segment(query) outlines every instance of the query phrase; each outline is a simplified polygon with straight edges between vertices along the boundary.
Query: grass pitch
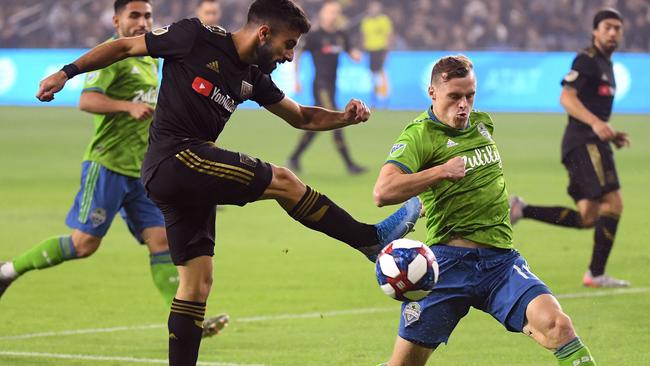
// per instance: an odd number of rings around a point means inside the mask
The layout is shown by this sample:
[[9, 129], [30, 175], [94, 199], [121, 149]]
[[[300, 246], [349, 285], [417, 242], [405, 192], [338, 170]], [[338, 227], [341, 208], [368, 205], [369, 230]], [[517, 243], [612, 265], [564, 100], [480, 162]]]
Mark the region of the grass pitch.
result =
[[[232, 325], [221, 335], [203, 342], [199, 359], [207, 365], [272, 365], [276, 366], [375, 365], [389, 358], [400, 314], [398, 303], [382, 294], [374, 280], [374, 267], [355, 251], [296, 223], [273, 202], [259, 202], [242, 208], [230, 207], [218, 212], [214, 284], [207, 313], [229, 312]], [[53, 365], [114, 365], [165, 364], [167, 348], [166, 319], [168, 312], [150, 279], [147, 251], [131, 238], [124, 223], [117, 218], [98, 252], [91, 258], [28, 274], [12, 285], [0, 301], [0, 366]], [[526, 220], [515, 226], [515, 243], [535, 272], [556, 294], [600, 365], [650, 365], [650, 314], [649, 250], [646, 242], [650, 234], [648, 182], [650, 178], [649, 116], [613, 116], [614, 127], [631, 133], [632, 147], [615, 153], [626, 207], [607, 271], [632, 282], [630, 291], [584, 289], [580, 280], [590, 258], [593, 232], [565, 229]], [[40, 108], [0, 108], [0, 258], [9, 259], [49, 236], [69, 233], [63, 222], [78, 187], [82, 153], [92, 134], [91, 116], [72, 109]], [[373, 207], [371, 189], [381, 164], [401, 128], [418, 112], [377, 112], [368, 123], [345, 130], [353, 157], [371, 168], [364, 176], [348, 177], [332, 143], [331, 133], [323, 133], [304, 157], [302, 179], [365, 221], [376, 222], [395, 209]], [[518, 114], [493, 114], [496, 124], [495, 138], [499, 144], [509, 190], [534, 203], [573, 205], [566, 193], [567, 176], [559, 160], [559, 145], [565, 122], [564, 115]], [[555, 365], [554, 357], [523, 335], [509, 333], [489, 316], [474, 309], [460, 324], [447, 345], [438, 348], [429, 365], [525, 366]], [[300, 134], [267, 112], [238, 111], [220, 139], [220, 145], [282, 165]], [[410, 237], [424, 240], [424, 227], [420, 224]]]

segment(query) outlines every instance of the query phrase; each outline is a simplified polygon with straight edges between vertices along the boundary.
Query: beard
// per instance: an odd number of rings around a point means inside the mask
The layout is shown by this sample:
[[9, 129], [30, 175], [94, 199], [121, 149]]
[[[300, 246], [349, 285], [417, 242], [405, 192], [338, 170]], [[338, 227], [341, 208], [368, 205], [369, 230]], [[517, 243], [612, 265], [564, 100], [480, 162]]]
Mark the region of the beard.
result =
[[269, 42], [264, 45], [258, 46], [256, 53], [257, 57], [256, 63], [261, 71], [265, 74], [269, 74], [277, 67], [277, 63], [278, 62], [274, 61], [273, 53]]

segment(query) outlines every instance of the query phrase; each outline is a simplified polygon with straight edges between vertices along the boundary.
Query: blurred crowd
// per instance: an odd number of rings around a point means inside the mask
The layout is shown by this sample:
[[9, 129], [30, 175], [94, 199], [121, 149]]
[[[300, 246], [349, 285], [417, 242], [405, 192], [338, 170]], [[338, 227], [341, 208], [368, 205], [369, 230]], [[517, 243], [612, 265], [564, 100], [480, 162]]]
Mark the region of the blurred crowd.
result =
[[[617, 8], [623, 15], [625, 23], [624, 42], [621, 49], [625, 51], [650, 52], [650, 0], [419, 0], [397, 1], [381, 0], [383, 11], [392, 21], [394, 30], [390, 48], [394, 50], [488, 50], [577, 51], [590, 43], [591, 18], [597, 10], [606, 6]], [[66, 48], [91, 47], [110, 37], [113, 32], [111, 20], [113, 13], [113, 0], [3, 0], [0, 9], [0, 48]], [[155, 25], [166, 25], [184, 17], [193, 16], [199, 0], [174, 1], [168, 0], [153, 0]], [[230, 31], [245, 23], [247, 8], [250, 2], [245, 0], [220, 0], [221, 15], [220, 24]], [[346, 28], [359, 39], [359, 26], [371, 0], [341, 0], [346, 18]], [[314, 20], [323, 0], [300, 0], [301, 5]]]

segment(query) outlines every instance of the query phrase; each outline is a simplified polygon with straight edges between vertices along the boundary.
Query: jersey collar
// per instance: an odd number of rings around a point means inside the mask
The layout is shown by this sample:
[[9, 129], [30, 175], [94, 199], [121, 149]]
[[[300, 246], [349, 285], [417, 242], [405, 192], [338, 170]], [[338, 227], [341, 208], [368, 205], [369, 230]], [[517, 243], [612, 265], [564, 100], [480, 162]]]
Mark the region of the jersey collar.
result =
[[[432, 107], [432, 106], [427, 109], [428, 117], [435, 123], [448, 127], [453, 128], [445, 124], [437, 118], [433, 112]], [[470, 127], [471, 123], [469, 120], [465, 128], [460, 129], [460, 131], [465, 130]]]

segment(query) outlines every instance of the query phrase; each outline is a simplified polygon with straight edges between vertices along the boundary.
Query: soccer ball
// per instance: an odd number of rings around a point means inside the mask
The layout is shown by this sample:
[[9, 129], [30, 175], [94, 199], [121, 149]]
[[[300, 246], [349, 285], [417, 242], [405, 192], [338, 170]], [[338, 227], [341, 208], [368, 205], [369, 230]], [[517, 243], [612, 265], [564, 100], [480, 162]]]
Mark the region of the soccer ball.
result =
[[433, 289], [438, 280], [439, 270], [435, 256], [427, 245], [418, 241], [407, 239], [398, 239], [387, 245], [379, 254], [376, 263], [376, 274], [379, 285], [386, 295], [401, 301], [418, 301], [428, 295]]

